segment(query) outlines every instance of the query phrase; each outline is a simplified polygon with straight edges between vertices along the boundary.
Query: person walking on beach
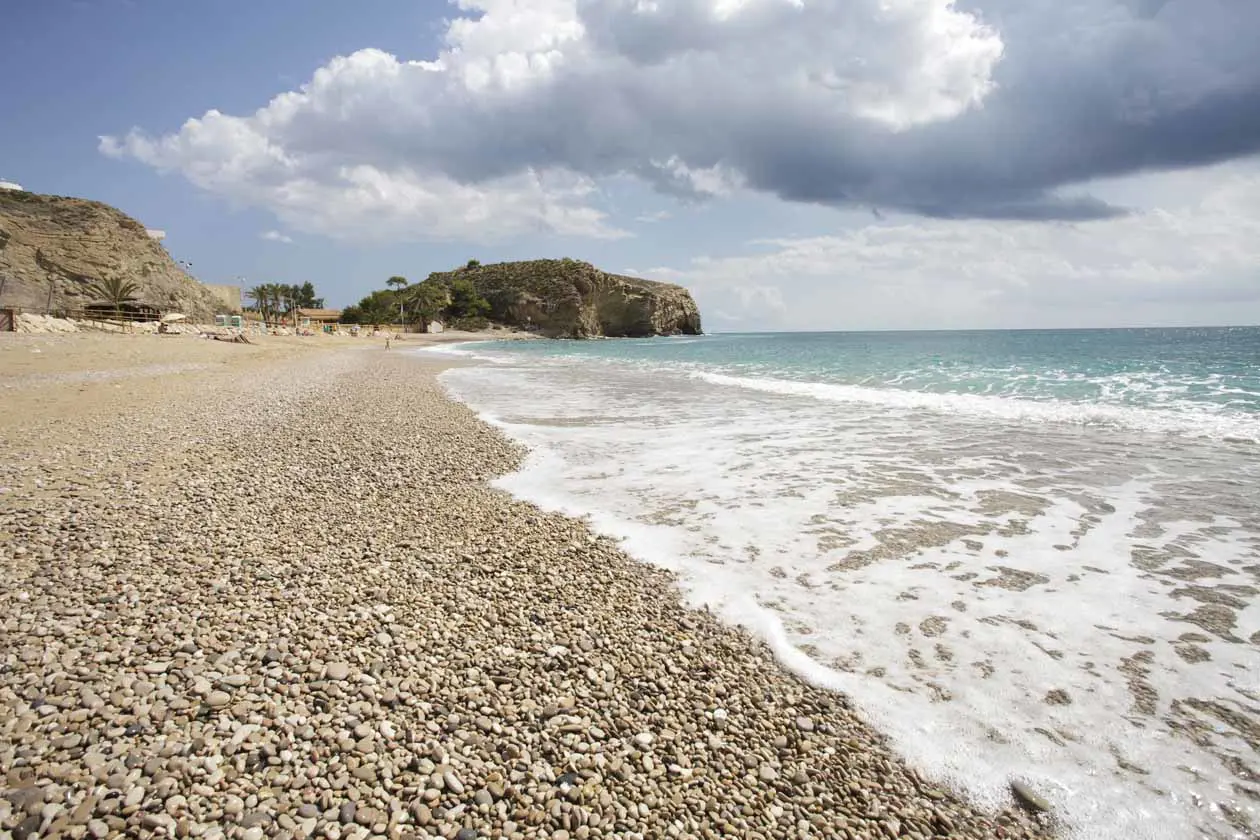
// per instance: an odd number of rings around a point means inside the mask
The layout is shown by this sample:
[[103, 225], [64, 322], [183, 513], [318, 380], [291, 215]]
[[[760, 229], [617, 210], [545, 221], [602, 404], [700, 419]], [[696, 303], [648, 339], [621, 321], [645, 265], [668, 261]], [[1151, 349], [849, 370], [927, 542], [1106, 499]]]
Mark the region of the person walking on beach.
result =
[[390, 345], [391, 339], [387, 336], [385, 343], [385, 349], [388, 350], [390, 349]]

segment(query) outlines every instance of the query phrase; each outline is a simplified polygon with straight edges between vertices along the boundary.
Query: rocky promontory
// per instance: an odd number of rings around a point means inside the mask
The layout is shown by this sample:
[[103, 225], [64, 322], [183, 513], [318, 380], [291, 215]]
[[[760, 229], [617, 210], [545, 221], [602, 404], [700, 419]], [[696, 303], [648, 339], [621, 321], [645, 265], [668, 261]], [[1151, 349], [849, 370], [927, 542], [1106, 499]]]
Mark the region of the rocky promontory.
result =
[[167, 311], [179, 311], [200, 322], [211, 319], [223, 307], [208, 289], [180, 269], [162, 245], [137, 220], [109, 205], [84, 199], [36, 194], [15, 190], [0, 190], [0, 305], [32, 310], [79, 309], [98, 301], [88, 288], [92, 281], [116, 277], [137, 284], [137, 301]]
[[435, 274], [430, 277], [448, 285], [458, 279], [468, 279], [491, 306], [490, 319], [515, 327], [536, 331], [549, 337], [576, 338], [700, 334], [702, 330], [699, 311], [688, 290], [678, 285], [607, 273], [586, 262], [569, 259], [546, 259], [483, 265], [473, 263], [454, 271]]

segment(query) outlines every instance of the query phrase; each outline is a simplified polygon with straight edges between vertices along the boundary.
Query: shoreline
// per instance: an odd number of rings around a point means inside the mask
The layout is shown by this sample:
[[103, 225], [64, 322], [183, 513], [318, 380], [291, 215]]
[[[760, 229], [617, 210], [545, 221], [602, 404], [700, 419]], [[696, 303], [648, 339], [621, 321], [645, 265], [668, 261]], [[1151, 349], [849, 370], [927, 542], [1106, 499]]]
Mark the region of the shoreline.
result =
[[[408, 353], [319, 352], [224, 345], [163, 373], [166, 338], [111, 337], [134, 347], [125, 377], [20, 382], [3, 393], [17, 407], [0, 420], [0, 550], [3, 567], [0, 690], [0, 764], [9, 769], [0, 803], [0, 830], [217, 837], [708, 837], [1049, 836], [1016, 807], [988, 816], [918, 777], [835, 695], [786, 674], [760, 641], [683, 606], [672, 575], [635, 560], [576, 520], [542, 511], [488, 485], [520, 464], [523, 451], [446, 394], [436, 378], [451, 362]], [[0, 386], [13, 381], [9, 354], [0, 352]], [[91, 372], [92, 359], [74, 357], [61, 366]], [[59, 367], [44, 358], [41, 377]]]

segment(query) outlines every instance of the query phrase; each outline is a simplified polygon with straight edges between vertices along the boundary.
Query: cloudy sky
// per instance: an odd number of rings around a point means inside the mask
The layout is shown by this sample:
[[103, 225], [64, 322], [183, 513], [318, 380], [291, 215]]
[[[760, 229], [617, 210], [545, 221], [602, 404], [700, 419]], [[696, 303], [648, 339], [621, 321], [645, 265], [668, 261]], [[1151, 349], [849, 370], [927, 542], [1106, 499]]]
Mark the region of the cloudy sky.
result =
[[314, 282], [333, 303], [349, 303], [397, 272], [416, 279], [466, 261], [571, 256], [616, 271], [681, 282], [697, 295], [709, 329], [886, 329], [1260, 323], [1260, 3], [1255, 0], [484, 0], [366, 0], [360, 3], [234, 0], [192, 4], [155, 0], [41, 0], [9, 9], [0, 36], [0, 74], [12, 81], [0, 123], [0, 178], [36, 191], [104, 199], [168, 234], [167, 247], [209, 282]]

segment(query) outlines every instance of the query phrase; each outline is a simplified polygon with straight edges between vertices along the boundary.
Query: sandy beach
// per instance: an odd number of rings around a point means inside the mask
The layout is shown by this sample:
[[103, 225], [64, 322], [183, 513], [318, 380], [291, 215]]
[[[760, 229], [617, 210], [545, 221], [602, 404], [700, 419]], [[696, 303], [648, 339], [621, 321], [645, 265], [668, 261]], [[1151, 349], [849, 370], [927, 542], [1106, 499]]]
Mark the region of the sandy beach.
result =
[[840, 697], [783, 673], [762, 643], [680, 603], [669, 574], [635, 561], [577, 521], [543, 512], [490, 487], [488, 481], [514, 469], [523, 453], [445, 394], [435, 377], [450, 362], [411, 352], [422, 342], [276, 337], [241, 346], [184, 336], [0, 335], [0, 677], [0, 836], [31, 837], [444, 838], [1016, 838], [1049, 836], [1049, 829], [1013, 803], [1003, 813], [983, 813], [908, 769]]

